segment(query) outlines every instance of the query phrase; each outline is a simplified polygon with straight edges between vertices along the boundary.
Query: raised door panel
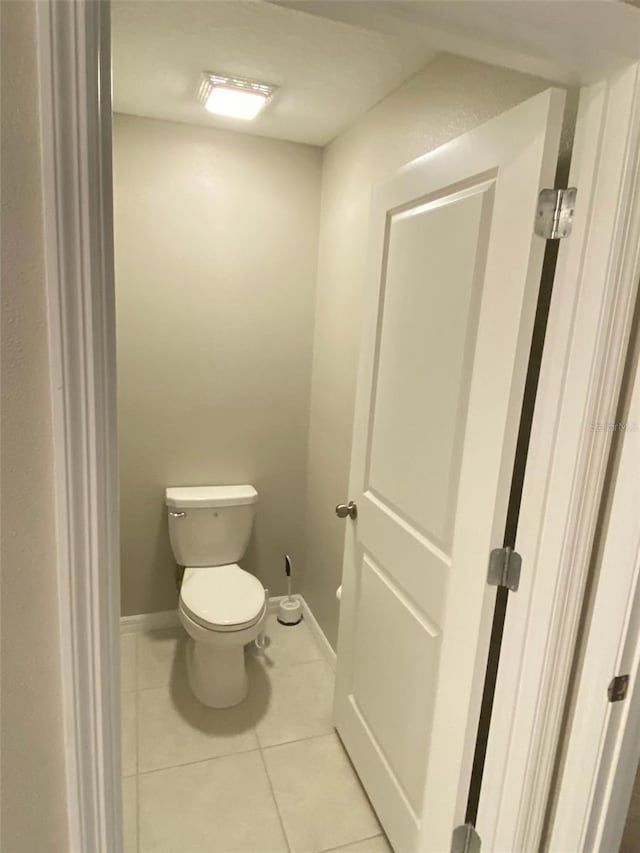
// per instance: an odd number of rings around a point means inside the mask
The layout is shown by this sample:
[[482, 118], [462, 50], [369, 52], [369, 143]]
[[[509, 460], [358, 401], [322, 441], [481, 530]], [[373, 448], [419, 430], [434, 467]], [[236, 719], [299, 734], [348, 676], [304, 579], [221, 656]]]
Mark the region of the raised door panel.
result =
[[367, 481], [371, 491], [440, 549], [450, 550], [456, 491], [486, 251], [486, 235], [489, 228], [493, 183], [485, 181], [451, 193], [444, 191], [431, 201], [417, 201], [388, 216], [383, 270], [379, 336], [372, 400], [371, 442]]

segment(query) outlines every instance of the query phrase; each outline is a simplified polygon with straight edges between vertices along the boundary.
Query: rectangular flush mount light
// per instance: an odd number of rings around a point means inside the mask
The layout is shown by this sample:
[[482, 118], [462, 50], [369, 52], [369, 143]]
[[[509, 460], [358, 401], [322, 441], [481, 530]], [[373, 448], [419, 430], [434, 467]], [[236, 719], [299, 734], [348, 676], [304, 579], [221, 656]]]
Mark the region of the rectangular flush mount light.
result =
[[271, 85], [243, 79], [224, 76], [203, 71], [200, 87], [198, 93], [198, 99], [208, 112], [219, 115], [248, 120], [256, 117], [271, 99], [277, 87]]

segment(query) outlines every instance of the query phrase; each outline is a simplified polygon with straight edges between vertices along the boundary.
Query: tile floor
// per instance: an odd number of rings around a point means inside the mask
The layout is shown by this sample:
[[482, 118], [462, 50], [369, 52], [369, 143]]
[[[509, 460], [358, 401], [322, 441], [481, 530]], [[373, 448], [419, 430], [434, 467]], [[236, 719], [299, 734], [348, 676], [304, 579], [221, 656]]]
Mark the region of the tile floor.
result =
[[390, 853], [390, 848], [331, 723], [333, 672], [321, 655], [307, 626], [281, 627], [272, 615], [269, 619], [270, 644], [264, 659], [249, 654], [250, 694], [243, 704], [228, 710], [211, 710], [195, 701], [187, 684], [184, 660], [186, 637], [181, 628], [126, 634], [121, 637], [122, 675], [122, 738], [124, 853], [319, 853], [332, 850], [344, 853]]

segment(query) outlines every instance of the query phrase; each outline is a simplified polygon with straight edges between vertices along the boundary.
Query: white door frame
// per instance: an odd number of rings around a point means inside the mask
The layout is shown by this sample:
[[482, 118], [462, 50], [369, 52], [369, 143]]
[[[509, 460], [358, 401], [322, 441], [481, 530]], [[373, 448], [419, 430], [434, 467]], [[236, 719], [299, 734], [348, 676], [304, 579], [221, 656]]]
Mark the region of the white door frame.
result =
[[63, 685], [70, 850], [75, 853], [115, 853], [122, 850], [120, 789], [119, 622], [120, 617], [115, 332], [111, 158], [110, 37], [108, 3], [99, 2], [51, 2], [37, 3], [45, 246], [56, 484], [57, 564]]
[[[517, 543], [524, 557], [522, 588], [509, 602], [496, 704], [509, 718], [492, 728], [478, 824], [485, 849], [534, 850], [544, 815], [581, 598], [611, 435], [587, 429], [590, 423], [611, 420], [619, 387], [638, 272], [634, 251], [640, 240], [640, 198], [629, 189], [640, 177], [638, 130], [640, 123], [639, 65], [586, 91], [581, 101], [580, 126], [591, 128], [579, 146], [572, 171], [580, 189], [574, 234], [561, 247], [535, 415]], [[107, 2], [44, 2], [38, 3], [47, 279], [57, 477], [57, 563], [65, 700], [67, 779], [72, 852], [112, 853], [121, 849], [119, 695], [119, 585], [114, 286], [112, 221], [109, 9]], [[512, 839], [500, 849], [489, 839]], [[509, 772], [510, 786], [501, 785]]]
[[640, 226], [640, 66], [635, 65], [582, 92], [569, 184], [579, 188], [573, 235], [560, 246], [524, 484], [516, 546], [524, 559], [520, 589], [509, 600], [477, 826], [487, 850], [537, 850], [544, 822], [578, 627], [612, 433], [594, 426], [614, 422], [640, 270], [638, 247]]
[[[602, 510], [605, 519], [592, 570], [595, 574], [589, 609], [589, 627], [581, 644], [582, 660], [572, 703], [573, 722], [565, 742], [562, 764], [556, 779], [553, 815], [547, 835], [549, 851], [569, 849], [572, 838], [577, 840], [576, 849], [607, 852], [619, 849], [640, 754], [640, 528], [640, 368], [638, 361], [640, 343], [636, 326], [633, 351], [629, 355], [624, 398], [615, 425], [603, 424], [603, 429], [616, 430], [617, 446], [609, 467], [612, 487]], [[627, 674], [630, 679], [626, 701], [609, 703], [606, 688], [613, 676]]]

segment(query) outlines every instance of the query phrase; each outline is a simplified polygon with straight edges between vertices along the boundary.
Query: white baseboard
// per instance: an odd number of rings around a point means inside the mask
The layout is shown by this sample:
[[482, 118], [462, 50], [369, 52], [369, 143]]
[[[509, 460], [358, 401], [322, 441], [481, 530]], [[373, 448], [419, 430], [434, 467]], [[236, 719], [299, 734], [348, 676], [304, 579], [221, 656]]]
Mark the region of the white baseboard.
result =
[[[268, 612], [271, 613], [275, 612], [278, 608], [280, 602], [284, 600], [288, 596], [270, 596], [269, 601]], [[297, 599], [301, 599], [301, 596], [294, 594], [291, 598]]]
[[180, 624], [177, 609], [168, 611], [143, 614], [121, 617], [120, 622], [120, 633], [124, 634], [175, 627]]
[[327, 638], [320, 625], [313, 614], [303, 596], [300, 596], [303, 609], [304, 619], [319, 647], [325, 659], [334, 672], [336, 668], [337, 658], [336, 653]]
[[[335, 672], [336, 667], [336, 654], [319, 624], [315, 618], [303, 596], [299, 594], [293, 594], [292, 598], [299, 600], [302, 605], [303, 619], [318, 645], [323, 657]], [[269, 612], [273, 612], [278, 609], [278, 604], [287, 596], [274, 596], [269, 598]]]
[[[175, 627], [180, 624], [177, 610], [168, 611], [121, 617], [120, 622], [120, 633], [124, 634]], [[304, 621], [315, 639], [324, 658], [334, 671], [336, 667], [336, 654], [310, 609], [303, 596], [295, 593], [292, 597], [301, 601]], [[286, 596], [271, 596], [269, 600], [269, 613], [275, 612], [279, 604]]]

